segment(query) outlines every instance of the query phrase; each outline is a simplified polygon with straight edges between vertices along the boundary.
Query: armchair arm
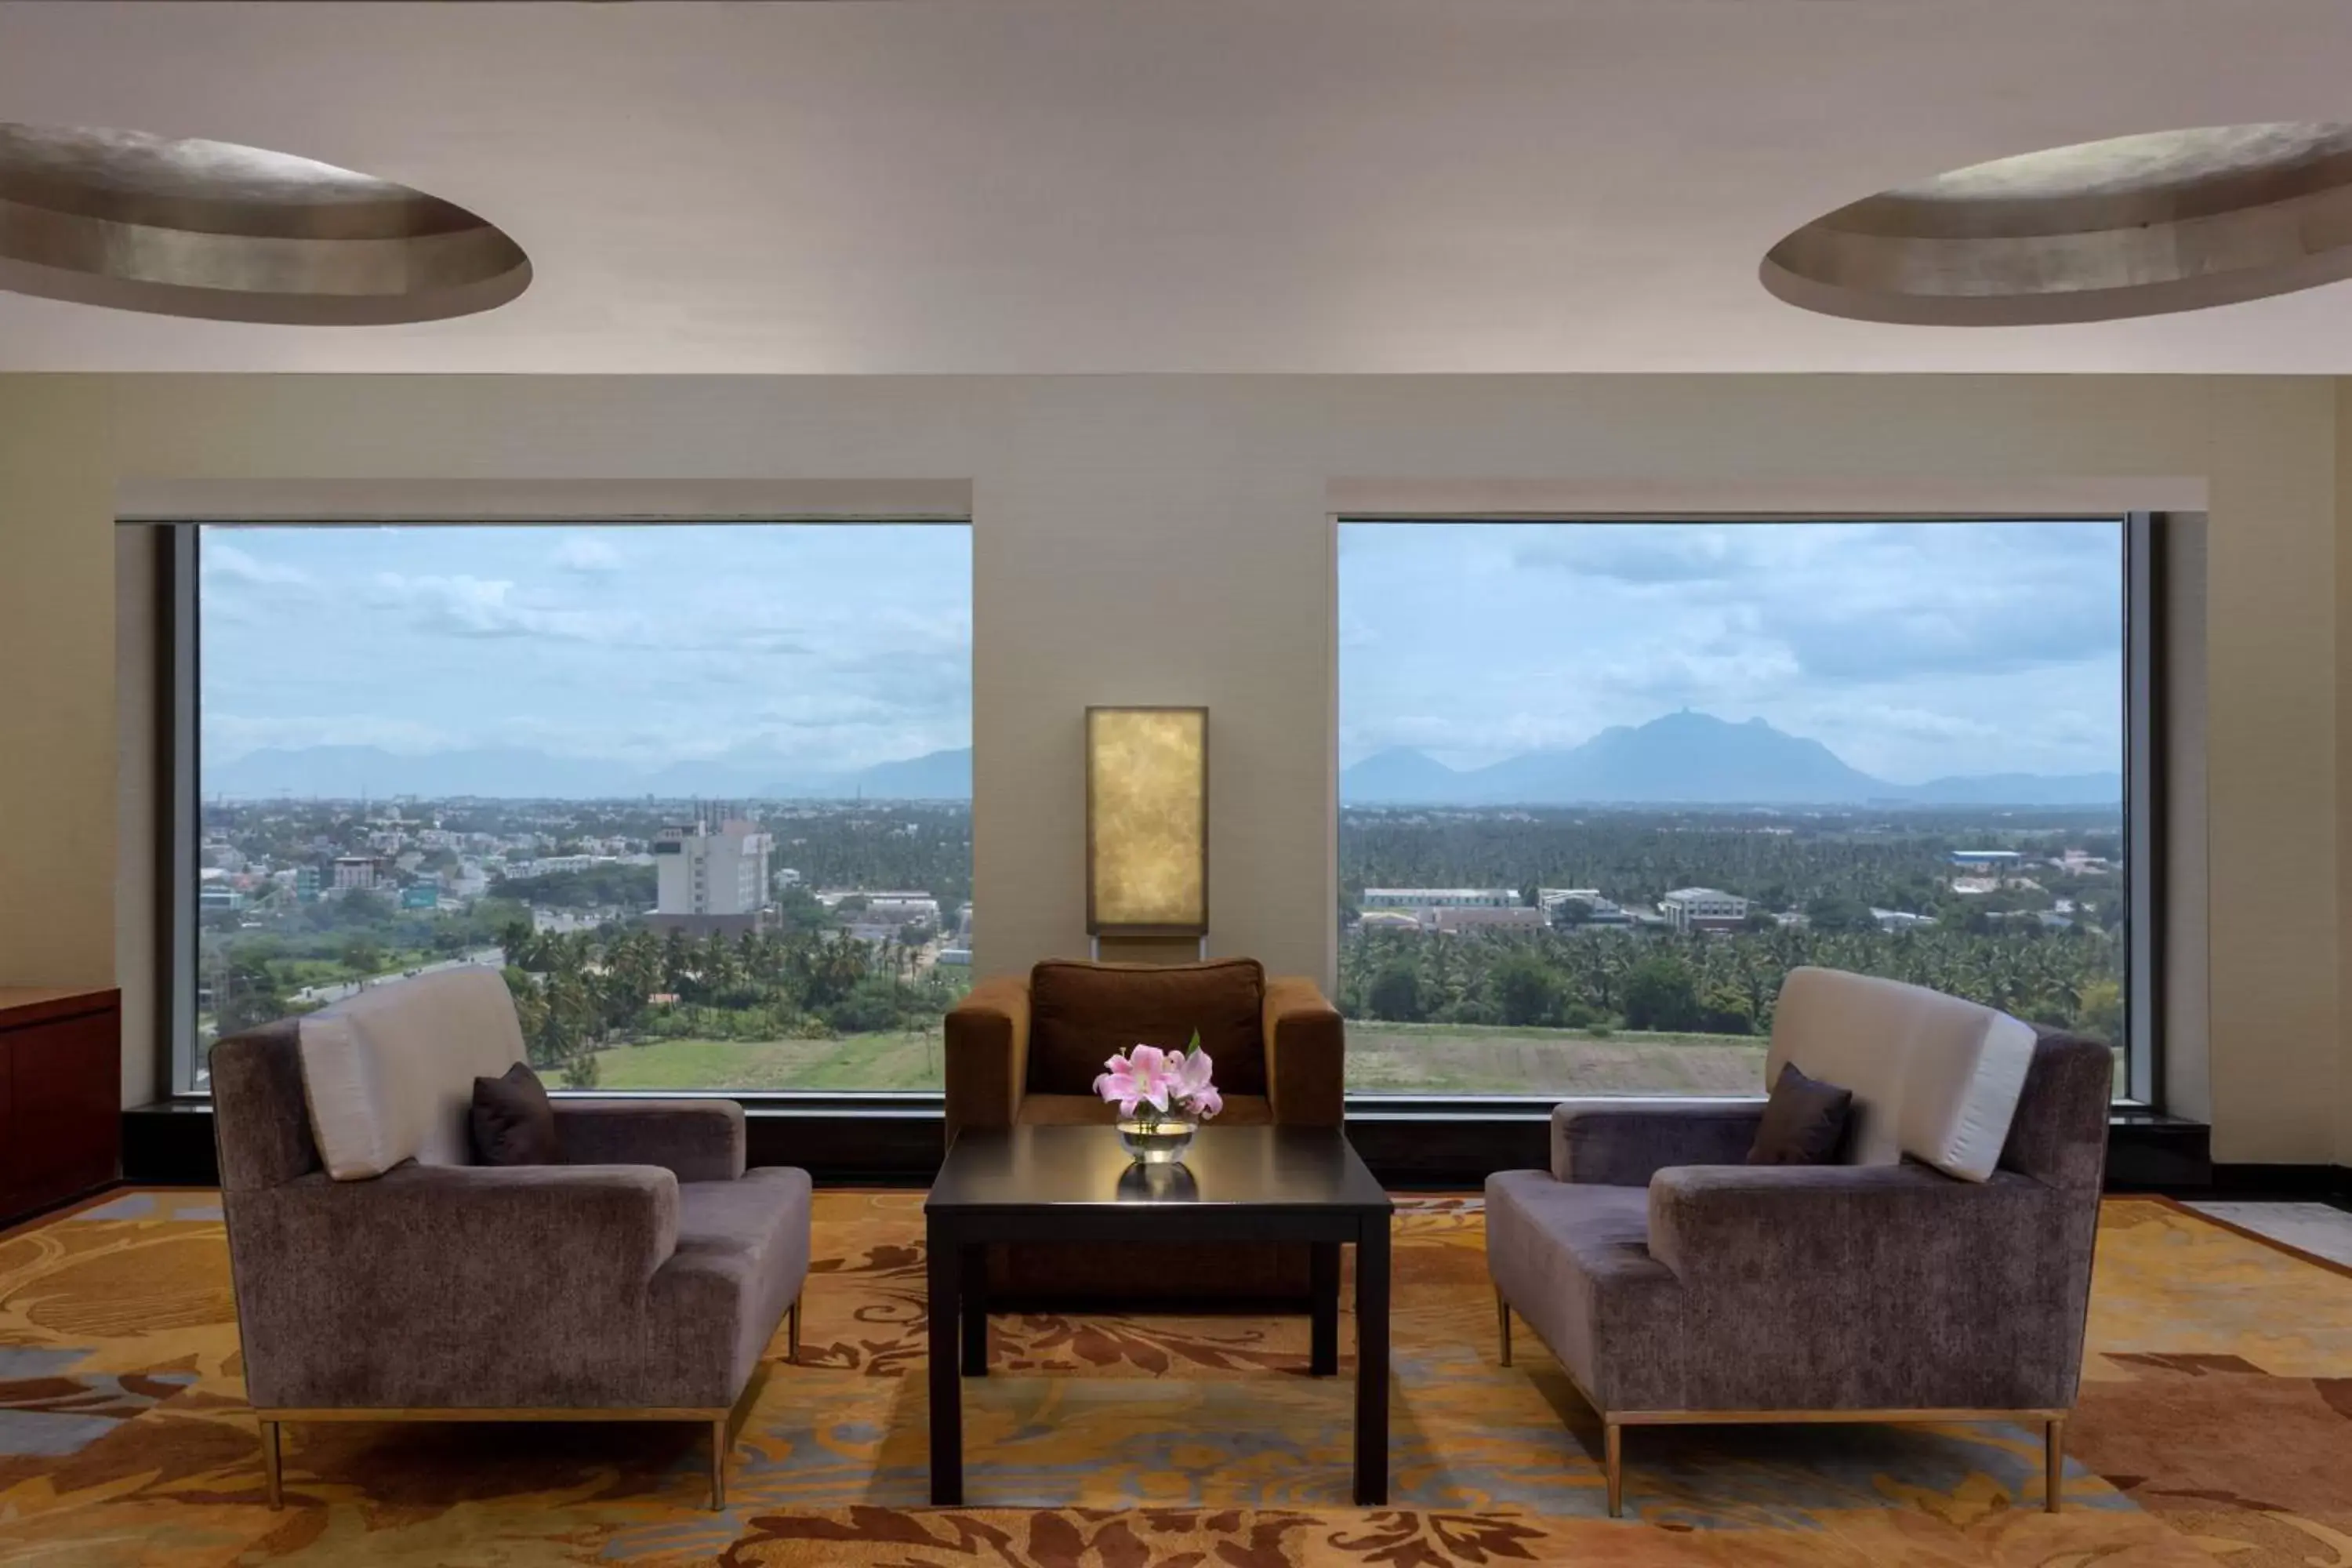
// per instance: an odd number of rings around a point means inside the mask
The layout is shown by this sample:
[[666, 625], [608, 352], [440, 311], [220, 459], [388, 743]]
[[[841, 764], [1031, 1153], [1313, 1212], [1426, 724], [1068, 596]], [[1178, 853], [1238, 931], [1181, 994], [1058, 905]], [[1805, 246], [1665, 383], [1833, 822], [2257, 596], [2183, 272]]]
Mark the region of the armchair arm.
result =
[[2096, 1215], [2096, 1194], [2071, 1194], [2011, 1171], [1973, 1184], [1916, 1163], [1892, 1165], [1688, 1167], [1660, 1171], [1649, 1187], [1647, 1247], [1681, 1281], [1687, 1398], [1701, 1408], [2063, 1408], [2072, 1403], [2079, 1371]]
[[1031, 1008], [1030, 987], [1025, 976], [1005, 976], [981, 982], [946, 1016], [944, 1027], [945, 1117], [949, 1142], [964, 1127], [1009, 1127], [1016, 1123], [1026, 1086]]
[[1663, 1168], [1684, 1165], [1743, 1165], [1763, 1113], [1764, 1100], [1585, 1099], [1564, 1101], [1554, 1108], [1551, 1119], [1551, 1170], [1556, 1180], [1593, 1184], [1645, 1186]]
[[1268, 1093], [1273, 1120], [1279, 1124], [1339, 1126], [1344, 1118], [1344, 1022], [1310, 977], [1274, 976], [1267, 979], [1263, 1011]]
[[746, 1166], [746, 1133], [743, 1109], [730, 1099], [648, 1100], [552, 1098], [558, 1141], [567, 1165], [650, 1165], [667, 1168], [681, 1182], [726, 1181], [741, 1177]]
[[539, 1405], [600, 1403], [598, 1365], [637, 1361], [649, 1285], [677, 1247], [678, 1184], [671, 1172], [646, 1166], [401, 1166], [375, 1180], [334, 1182], [320, 1172], [267, 1190], [231, 1194], [226, 1206], [249, 1396], [260, 1407]]

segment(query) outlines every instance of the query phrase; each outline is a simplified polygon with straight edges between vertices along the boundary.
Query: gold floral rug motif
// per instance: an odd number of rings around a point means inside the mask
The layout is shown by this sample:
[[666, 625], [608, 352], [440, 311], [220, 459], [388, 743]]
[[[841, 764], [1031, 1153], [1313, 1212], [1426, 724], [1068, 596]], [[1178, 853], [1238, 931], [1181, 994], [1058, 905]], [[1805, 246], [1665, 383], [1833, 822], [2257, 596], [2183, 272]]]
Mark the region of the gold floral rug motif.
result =
[[2011, 1426], [1654, 1429], [1628, 1434], [1627, 1519], [1604, 1517], [1598, 1423], [1530, 1333], [1514, 1368], [1497, 1364], [1479, 1202], [1467, 1196], [1401, 1198], [1394, 1251], [1392, 1506], [1350, 1506], [1352, 1327], [1344, 1323], [1342, 1377], [1309, 1378], [1304, 1318], [1023, 1315], [992, 1321], [992, 1374], [965, 1384], [967, 1508], [928, 1508], [921, 1195], [912, 1192], [821, 1192], [798, 1364], [777, 1343], [740, 1419], [725, 1511], [708, 1510], [699, 1433], [635, 1426], [289, 1427], [284, 1510], [263, 1507], [259, 1449], [243, 1394], [226, 1254], [215, 1194], [130, 1190], [0, 1240], [0, 1565], [173, 1568], [291, 1563], [498, 1568], [597, 1563], [842, 1568], [1506, 1568], [1517, 1564], [1895, 1564], [1923, 1568], [2352, 1568], [2352, 1277], [2154, 1199], [2114, 1198], [2105, 1205], [2084, 1394], [2071, 1429], [2064, 1513], [2042, 1512], [2039, 1433]]

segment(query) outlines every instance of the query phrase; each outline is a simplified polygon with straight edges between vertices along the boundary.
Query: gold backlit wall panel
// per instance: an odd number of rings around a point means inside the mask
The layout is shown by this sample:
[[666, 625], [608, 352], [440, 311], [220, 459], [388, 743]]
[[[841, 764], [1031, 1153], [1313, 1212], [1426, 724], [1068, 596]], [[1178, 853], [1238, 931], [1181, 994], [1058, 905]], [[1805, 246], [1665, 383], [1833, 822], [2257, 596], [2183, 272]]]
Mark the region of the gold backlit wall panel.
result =
[[1096, 708], [1087, 710], [1088, 931], [1097, 935], [1201, 935], [1207, 930], [1207, 711], [1205, 708]]

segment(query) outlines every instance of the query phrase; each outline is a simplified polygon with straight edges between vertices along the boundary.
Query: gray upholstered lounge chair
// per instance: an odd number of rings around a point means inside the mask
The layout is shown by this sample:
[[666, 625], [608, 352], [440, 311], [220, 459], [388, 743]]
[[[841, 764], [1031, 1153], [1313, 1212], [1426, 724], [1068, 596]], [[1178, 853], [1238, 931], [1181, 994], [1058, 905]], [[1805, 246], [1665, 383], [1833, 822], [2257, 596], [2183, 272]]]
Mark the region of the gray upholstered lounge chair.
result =
[[[290, 1421], [623, 1420], [706, 1423], [711, 1443], [711, 1506], [721, 1506], [730, 1420], [788, 1311], [788, 1357], [797, 1355], [798, 1302], [810, 1256], [810, 1182], [799, 1169], [746, 1170], [742, 1110], [727, 1100], [555, 1100], [564, 1164], [490, 1167], [470, 1164], [461, 1121], [475, 1070], [494, 1074], [520, 1052], [510, 1001], [498, 974], [478, 970], [418, 977], [218, 1042], [210, 1056], [222, 1188], [247, 1394], [261, 1426], [270, 1506], [280, 1502], [279, 1424]], [[306, 1096], [306, 1056], [332, 1084], [333, 1104]]]
[[1622, 1511], [1622, 1428], [1640, 1425], [1764, 1422], [2029, 1421], [2045, 1431], [2045, 1508], [2060, 1507], [2063, 1424], [2079, 1380], [2113, 1070], [2112, 1049], [1917, 988], [1819, 969], [1791, 973], [1777, 1011], [1768, 1072], [1787, 1062], [1856, 1092], [1846, 1164], [1747, 1165], [1763, 1101], [1576, 1100], [1554, 1110], [1551, 1170], [1498, 1173], [1486, 1183], [1487, 1245], [1506, 1365], [1514, 1310], [1535, 1330], [1603, 1420], [1609, 1513]]

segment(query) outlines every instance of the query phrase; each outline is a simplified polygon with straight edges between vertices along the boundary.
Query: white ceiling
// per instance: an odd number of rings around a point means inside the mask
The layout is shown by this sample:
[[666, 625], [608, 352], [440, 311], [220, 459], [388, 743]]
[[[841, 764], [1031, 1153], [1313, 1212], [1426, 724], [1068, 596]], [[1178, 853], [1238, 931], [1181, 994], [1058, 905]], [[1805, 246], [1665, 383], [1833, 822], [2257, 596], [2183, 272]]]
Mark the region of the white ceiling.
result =
[[1811, 316], [1774, 300], [1756, 280], [1761, 253], [1797, 224], [1857, 197], [1948, 168], [2049, 145], [2188, 124], [2352, 119], [2352, 5], [2339, 0], [843, 0], [816, 4], [206, 4], [0, 0], [0, 121], [125, 127], [273, 147], [411, 184], [478, 211], [527, 247], [537, 277], [522, 299], [487, 316], [415, 326], [325, 330], [180, 321], [0, 295], [0, 369], [582, 373], [1972, 371], [2352, 373], [2352, 284], [2189, 315], [2083, 326], [1962, 330], [1877, 325]]

